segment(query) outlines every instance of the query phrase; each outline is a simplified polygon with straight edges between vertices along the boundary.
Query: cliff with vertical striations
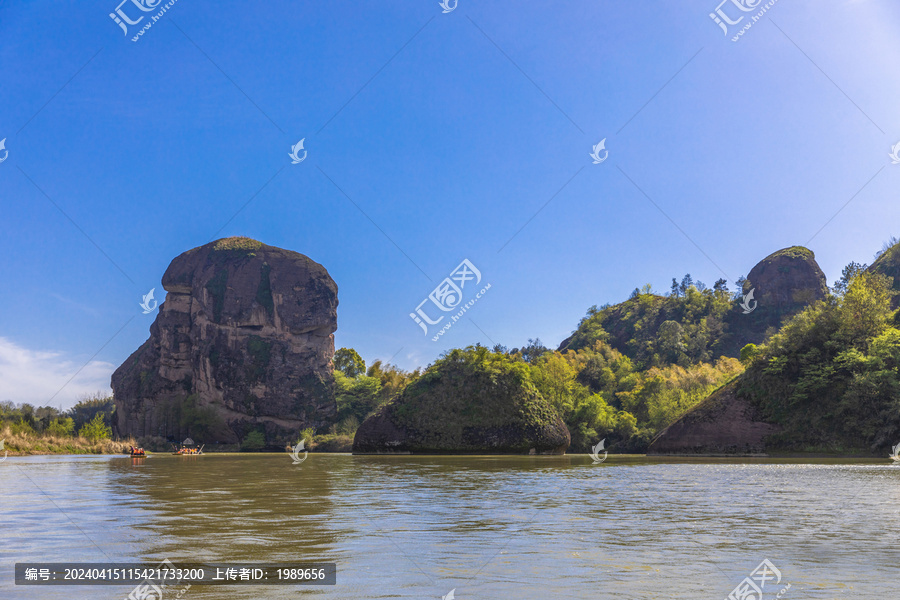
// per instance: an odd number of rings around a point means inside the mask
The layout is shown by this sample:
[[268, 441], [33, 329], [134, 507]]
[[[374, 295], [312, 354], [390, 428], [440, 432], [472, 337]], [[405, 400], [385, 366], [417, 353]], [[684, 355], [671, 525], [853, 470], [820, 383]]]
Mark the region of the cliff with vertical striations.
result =
[[333, 389], [334, 332], [336, 328], [337, 287], [325, 268], [300, 253], [271, 247], [249, 238], [224, 238], [183, 253], [173, 260], [163, 276], [163, 286], [168, 294], [150, 331], [150, 338], [114, 372], [112, 379], [119, 435], [174, 437], [190, 435], [203, 442], [236, 443], [252, 430], [263, 431], [270, 445], [295, 440], [300, 428], [321, 426], [331, 421], [336, 413]]

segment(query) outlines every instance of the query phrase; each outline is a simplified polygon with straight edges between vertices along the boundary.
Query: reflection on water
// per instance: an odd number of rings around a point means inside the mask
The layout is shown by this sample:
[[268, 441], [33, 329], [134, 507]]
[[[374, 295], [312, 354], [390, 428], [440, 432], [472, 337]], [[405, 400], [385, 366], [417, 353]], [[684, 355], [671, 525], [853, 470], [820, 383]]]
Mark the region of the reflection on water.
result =
[[0, 597], [46, 599], [125, 599], [130, 587], [14, 587], [13, 563], [29, 561], [150, 562], [168, 558], [174, 562], [336, 562], [337, 586], [191, 587], [183, 599], [330, 598], [439, 598], [455, 587], [457, 598], [561, 599], [565, 598], [722, 599], [766, 557], [782, 572], [782, 586], [767, 588], [766, 600], [789, 582], [785, 599], [895, 598], [900, 554], [896, 549], [900, 523], [900, 468], [884, 461], [677, 459], [611, 456], [602, 465], [592, 465], [589, 456], [528, 457], [362, 456], [312, 454], [302, 465], [293, 465], [288, 454], [182, 456], [158, 455], [138, 460], [116, 457], [11, 457], [0, 466]]

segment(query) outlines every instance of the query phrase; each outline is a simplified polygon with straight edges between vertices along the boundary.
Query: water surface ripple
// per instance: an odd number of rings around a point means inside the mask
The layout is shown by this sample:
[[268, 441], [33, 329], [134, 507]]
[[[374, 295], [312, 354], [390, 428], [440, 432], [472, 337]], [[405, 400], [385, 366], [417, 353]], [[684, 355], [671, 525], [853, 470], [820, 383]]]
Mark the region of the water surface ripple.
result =
[[137, 462], [121, 457], [10, 457], [0, 465], [0, 597], [19, 599], [125, 599], [130, 586], [26, 587], [13, 585], [14, 562], [152, 562], [167, 558], [175, 562], [336, 562], [337, 586], [194, 586], [183, 595], [184, 600], [283, 598], [439, 598], [455, 588], [456, 599], [722, 599], [765, 558], [781, 570], [782, 584], [766, 586], [766, 600], [790, 583], [783, 599], [896, 599], [900, 570], [900, 467], [878, 460], [811, 460], [669, 459], [613, 456], [597, 466], [587, 457], [396, 456], [380, 457], [312, 454], [299, 466], [283, 454], [185, 456], [156, 455]]

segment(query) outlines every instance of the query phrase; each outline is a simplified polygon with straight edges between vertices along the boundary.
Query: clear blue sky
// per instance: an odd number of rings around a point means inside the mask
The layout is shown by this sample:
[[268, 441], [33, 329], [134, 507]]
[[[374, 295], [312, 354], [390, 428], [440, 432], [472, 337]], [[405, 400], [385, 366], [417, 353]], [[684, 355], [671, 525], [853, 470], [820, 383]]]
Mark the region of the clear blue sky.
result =
[[[391, 358], [404, 369], [426, 365], [447, 349], [480, 342], [518, 347], [534, 336], [553, 347], [571, 332], [590, 305], [621, 301], [646, 282], [661, 290], [686, 272], [709, 284], [724, 275], [731, 283], [773, 250], [808, 242], [831, 283], [848, 261], [869, 262], [884, 240], [899, 233], [897, 194], [900, 170], [887, 155], [900, 138], [900, 5], [887, 1], [778, 2], [735, 43], [709, 17], [717, 1], [492, 3], [464, 1], [445, 15], [437, 2], [207, 2], [179, 0], [135, 43], [130, 39], [150, 16], [124, 34], [109, 16], [118, 0], [82, 2], [0, 2], [0, 136], [10, 154], [0, 165], [0, 400], [69, 406], [86, 391], [106, 388], [111, 371], [145, 340], [155, 314], [143, 315], [137, 303], [151, 287], [162, 299], [161, 276], [172, 257], [215, 238], [241, 234], [303, 253], [325, 266], [339, 286], [337, 346], [355, 347], [367, 361]], [[408, 315], [465, 258], [477, 266], [492, 289], [436, 343]], [[307, 160], [293, 165], [287, 153], [304, 137]], [[593, 165], [591, 147], [605, 137], [608, 159]], [[133, 20], [142, 14], [130, 0], [121, 9]], [[721, 9], [734, 20], [740, 13], [730, 1]]]

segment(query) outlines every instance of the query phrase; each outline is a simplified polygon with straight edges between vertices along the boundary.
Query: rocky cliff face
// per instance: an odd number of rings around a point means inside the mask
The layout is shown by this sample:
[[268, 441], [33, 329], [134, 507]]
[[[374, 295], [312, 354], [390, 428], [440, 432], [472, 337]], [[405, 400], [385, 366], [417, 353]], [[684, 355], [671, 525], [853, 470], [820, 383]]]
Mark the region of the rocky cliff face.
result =
[[670, 454], [725, 455], [757, 455], [766, 453], [765, 437], [780, 431], [780, 427], [764, 420], [758, 411], [736, 394], [736, 384], [733, 383], [720, 389], [659, 434], [646, 453], [650, 455]]
[[197, 441], [231, 443], [239, 441], [251, 430], [263, 430], [269, 443], [293, 441], [301, 428], [326, 425], [336, 413], [333, 391], [333, 333], [336, 329], [337, 287], [325, 268], [299, 253], [269, 246], [247, 238], [227, 238], [187, 251], [172, 261], [162, 279], [168, 295], [150, 329], [151, 337], [116, 370], [112, 377], [119, 435], [177, 437], [192, 435]]

